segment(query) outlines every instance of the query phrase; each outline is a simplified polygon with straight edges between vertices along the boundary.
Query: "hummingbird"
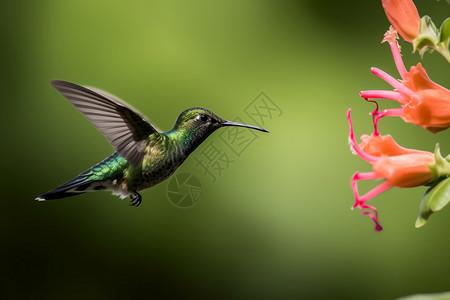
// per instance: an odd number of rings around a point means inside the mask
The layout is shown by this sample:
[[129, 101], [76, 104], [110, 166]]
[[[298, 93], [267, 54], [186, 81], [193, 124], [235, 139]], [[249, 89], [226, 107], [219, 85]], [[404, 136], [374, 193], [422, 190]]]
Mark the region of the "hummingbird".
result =
[[172, 129], [166, 132], [161, 132], [143, 115], [131, 106], [115, 96], [96, 88], [82, 86], [65, 81], [55, 80], [50, 84], [91, 121], [94, 126], [106, 137], [114, 148], [115, 152], [105, 159], [77, 176], [35, 199], [41, 201], [64, 198], [95, 191], [110, 191], [123, 199], [130, 196], [130, 206], [138, 207], [142, 201], [140, 191], [151, 187], [169, 178], [196, 148], [210, 135], [216, 130], [223, 127], [234, 126], [243, 127], [268, 132], [265, 128], [224, 120], [205, 108], [195, 107], [184, 110], [178, 117]]

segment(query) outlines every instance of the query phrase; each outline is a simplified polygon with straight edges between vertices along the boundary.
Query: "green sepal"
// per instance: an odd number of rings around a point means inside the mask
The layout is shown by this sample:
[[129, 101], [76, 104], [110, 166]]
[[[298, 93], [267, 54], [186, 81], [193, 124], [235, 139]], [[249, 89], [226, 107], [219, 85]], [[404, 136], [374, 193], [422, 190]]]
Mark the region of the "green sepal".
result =
[[450, 54], [448, 46], [450, 39], [450, 18], [447, 18], [442, 24], [440, 29], [438, 29], [429, 16], [425, 15], [420, 19], [419, 28], [419, 33], [417, 37], [413, 42], [413, 46], [414, 52], [418, 51], [422, 58], [424, 54], [427, 50], [431, 52], [435, 50], [442, 55], [450, 62]]
[[448, 50], [450, 39], [450, 18], [447, 18], [442, 24], [440, 30], [440, 39], [439, 44], [446, 48]]
[[449, 155], [445, 158], [441, 155], [440, 150], [439, 144], [437, 143], [435, 147], [434, 155], [435, 161], [435, 163], [431, 165], [428, 165], [431, 171], [433, 172], [435, 180], [445, 178], [450, 176], [450, 155]]
[[414, 51], [418, 50], [422, 57], [424, 53], [429, 50], [433, 51], [437, 44], [440, 40], [439, 35], [439, 31], [429, 16], [426, 15], [420, 19], [419, 28], [419, 34], [417, 38], [413, 41], [413, 47]]
[[435, 156], [435, 164], [429, 166], [430, 170], [433, 172], [435, 180], [430, 185], [424, 195], [420, 206], [419, 215], [414, 226], [417, 228], [424, 226], [429, 218], [433, 213], [442, 209], [450, 202], [450, 155], [445, 158], [440, 154], [439, 144], [436, 144], [434, 156]]

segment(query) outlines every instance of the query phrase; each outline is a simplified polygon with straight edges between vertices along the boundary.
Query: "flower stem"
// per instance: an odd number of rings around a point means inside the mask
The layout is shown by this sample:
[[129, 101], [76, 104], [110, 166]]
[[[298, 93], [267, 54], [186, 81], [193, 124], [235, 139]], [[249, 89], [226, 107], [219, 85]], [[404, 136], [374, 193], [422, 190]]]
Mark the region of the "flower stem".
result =
[[438, 52], [450, 63], [450, 51], [447, 50], [447, 49], [439, 47], [439, 46], [433, 48]]

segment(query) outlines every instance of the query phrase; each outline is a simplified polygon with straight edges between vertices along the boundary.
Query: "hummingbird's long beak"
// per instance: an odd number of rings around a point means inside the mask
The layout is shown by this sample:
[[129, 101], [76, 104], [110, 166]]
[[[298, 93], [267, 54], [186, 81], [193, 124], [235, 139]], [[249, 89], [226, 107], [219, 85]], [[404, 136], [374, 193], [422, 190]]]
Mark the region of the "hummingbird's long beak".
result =
[[269, 131], [265, 129], [251, 125], [235, 122], [230, 121], [226, 121], [221, 123], [221, 126], [232, 126], [243, 127], [258, 130], [263, 132], [267, 132], [268, 133]]

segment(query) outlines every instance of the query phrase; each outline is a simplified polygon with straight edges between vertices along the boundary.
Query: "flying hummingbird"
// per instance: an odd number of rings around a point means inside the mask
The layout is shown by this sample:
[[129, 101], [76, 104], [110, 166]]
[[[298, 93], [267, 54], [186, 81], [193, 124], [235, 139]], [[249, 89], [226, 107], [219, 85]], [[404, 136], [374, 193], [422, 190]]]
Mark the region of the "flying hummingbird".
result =
[[91, 121], [94, 126], [109, 140], [116, 152], [71, 180], [36, 198], [39, 201], [64, 198], [88, 192], [106, 190], [124, 198], [130, 196], [130, 205], [137, 207], [143, 201], [139, 191], [149, 188], [169, 178], [194, 150], [211, 134], [218, 128], [229, 126], [240, 126], [265, 132], [269, 131], [259, 127], [228, 121], [223, 119], [206, 109], [195, 107], [184, 110], [179, 116], [173, 128], [166, 132], [159, 132], [148, 119], [122, 100], [104, 91], [90, 87], [85, 87], [69, 82], [56, 80], [51, 82], [52, 86], [56, 89], [70, 102]]

